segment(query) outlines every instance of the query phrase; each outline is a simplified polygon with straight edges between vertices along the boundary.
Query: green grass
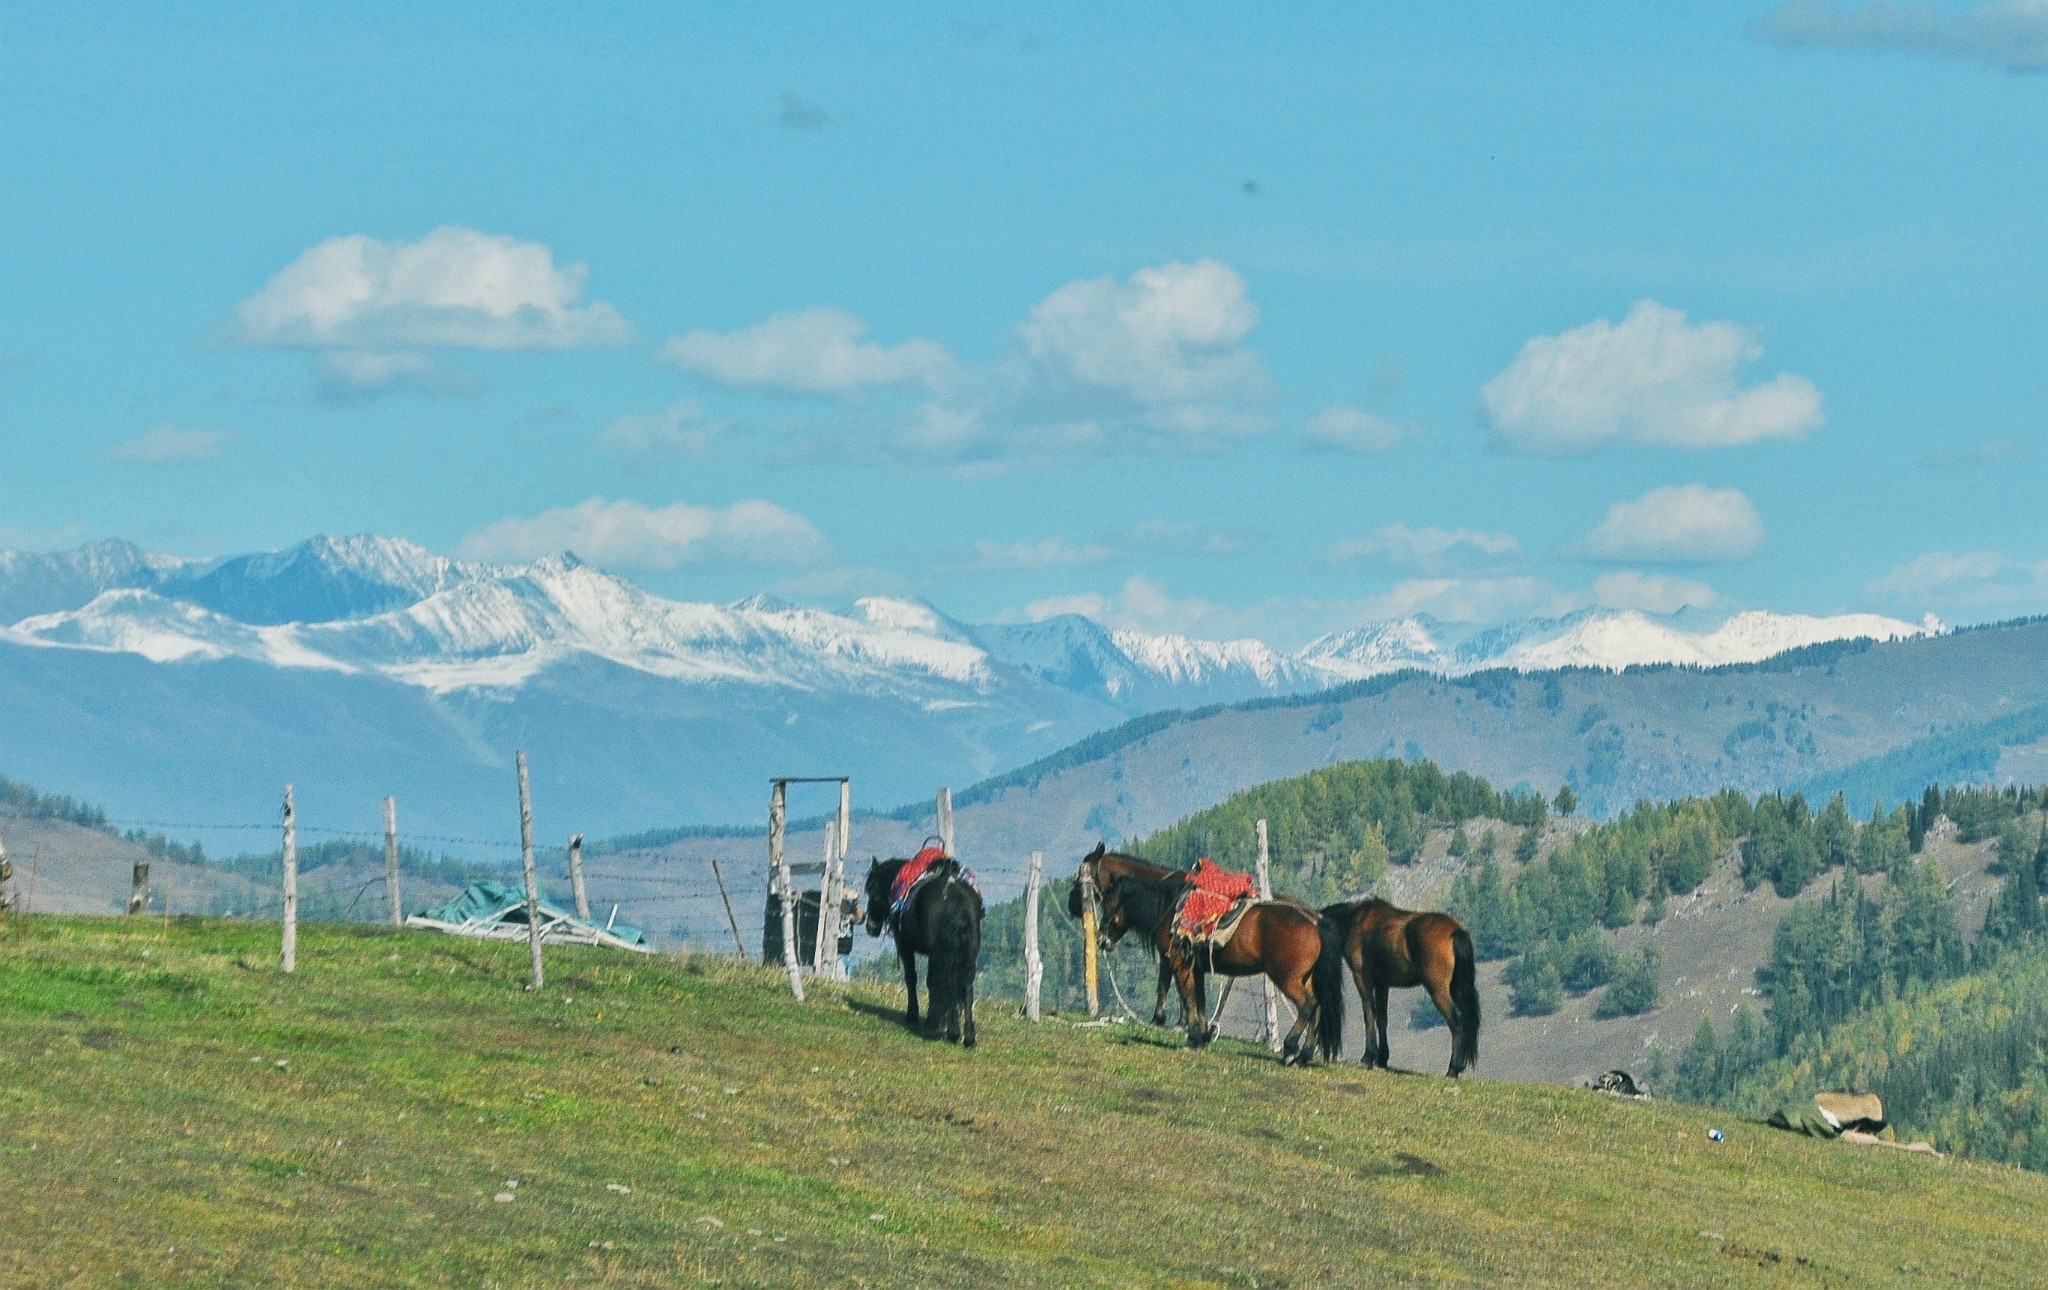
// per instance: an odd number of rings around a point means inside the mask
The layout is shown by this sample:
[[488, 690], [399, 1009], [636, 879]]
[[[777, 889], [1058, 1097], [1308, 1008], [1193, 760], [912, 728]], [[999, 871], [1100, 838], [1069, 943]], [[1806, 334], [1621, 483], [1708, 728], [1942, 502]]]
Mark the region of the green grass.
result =
[[986, 1005], [979, 1051], [921, 1042], [895, 1024], [893, 991], [820, 987], [797, 1005], [769, 972], [716, 961], [554, 951], [546, 991], [522, 992], [525, 948], [330, 924], [303, 928], [297, 976], [277, 974], [273, 926], [229, 922], [30, 918], [0, 931], [0, 1285], [979, 1285], [1724, 1284], [2023, 1283], [2048, 1262], [2048, 1179], [2015, 1169], [1810, 1142], [1690, 1106], [1628, 1103], [1574, 1090], [1333, 1069], [1289, 1070], [1242, 1044], [1194, 1055], [1153, 1032], [1026, 1022]]

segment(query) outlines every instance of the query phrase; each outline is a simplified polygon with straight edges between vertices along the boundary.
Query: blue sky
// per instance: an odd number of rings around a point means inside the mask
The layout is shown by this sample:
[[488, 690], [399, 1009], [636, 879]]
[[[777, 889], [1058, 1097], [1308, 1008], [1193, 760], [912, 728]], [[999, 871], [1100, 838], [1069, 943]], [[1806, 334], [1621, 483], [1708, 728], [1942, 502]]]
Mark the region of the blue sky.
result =
[[2048, 6], [2007, 0], [1975, 5], [1138, 7], [0, 6], [0, 545], [43, 549], [111, 535], [194, 556], [282, 546], [317, 532], [382, 531], [474, 557], [515, 559], [565, 545], [666, 595], [726, 600], [764, 589], [832, 605], [872, 591], [919, 595], [968, 620], [1082, 609], [1114, 624], [1298, 642], [1317, 632], [1417, 609], [1483, 621], [1594, 604], [1939, 614], [1956, 622], [2048, 611], [2048, 328]]

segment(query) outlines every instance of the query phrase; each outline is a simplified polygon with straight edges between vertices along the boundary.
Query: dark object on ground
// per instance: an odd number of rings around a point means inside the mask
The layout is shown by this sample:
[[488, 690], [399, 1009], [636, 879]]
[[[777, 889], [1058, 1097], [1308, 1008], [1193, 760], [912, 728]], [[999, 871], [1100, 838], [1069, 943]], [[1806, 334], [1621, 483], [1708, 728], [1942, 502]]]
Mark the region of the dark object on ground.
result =
[[1639, 1085], [1627, 1071], [1620, 1069], [1613, 1069], [1588, 1082], [1587, 1088], [1616, 1096], [1640, 1100], [1651, 1100], [1651, 1092], [1647, 1087]]

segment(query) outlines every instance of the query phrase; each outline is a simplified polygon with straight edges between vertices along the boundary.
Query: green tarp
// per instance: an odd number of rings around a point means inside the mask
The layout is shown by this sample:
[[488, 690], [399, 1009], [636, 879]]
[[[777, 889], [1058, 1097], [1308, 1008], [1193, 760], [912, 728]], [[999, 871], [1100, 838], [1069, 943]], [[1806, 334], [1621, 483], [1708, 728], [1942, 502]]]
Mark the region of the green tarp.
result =
[[[423, 911], [423, 916], [436, 922], [459, 925], [475, 921], [526, 924], [525, 894], [523, 886], [491, 880], [475, 880], [461, 893], [439, 906]], [[540, 906], [543, 922], [560, 921], [579, 927], [601, 930], [631, 945], [646, 945], [646, 937], [641, 929], [617, 923], [608, 928], [576, 918], [573, 914], [541, 901]]]

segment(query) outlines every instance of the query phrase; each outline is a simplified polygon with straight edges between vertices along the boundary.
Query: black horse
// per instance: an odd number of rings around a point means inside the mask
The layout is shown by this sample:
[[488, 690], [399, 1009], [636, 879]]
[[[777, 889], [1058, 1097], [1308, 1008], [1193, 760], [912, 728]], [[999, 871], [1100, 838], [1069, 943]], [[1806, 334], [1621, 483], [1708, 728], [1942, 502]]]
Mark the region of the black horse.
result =
[[871, 936], [881, 937], [886, 923], [894, 936], [905, 979], [908, 1001], [906, 1024], [919, 1030], [920, 1020], [915, 954], [927, 955], [929, 1004], [922, 1033], [936, 1037], [942, 1026], [947, 1040], [975, 1046], [974, 992], [984, 910], [981, 895], [970, 885], [957, 861], [946, 856], [931, 863], [927, 876], [913, 891], [907, 907], [891, 917], [891, 887], [907, 860], [874, 861], [865, 882], [865, 927]]

